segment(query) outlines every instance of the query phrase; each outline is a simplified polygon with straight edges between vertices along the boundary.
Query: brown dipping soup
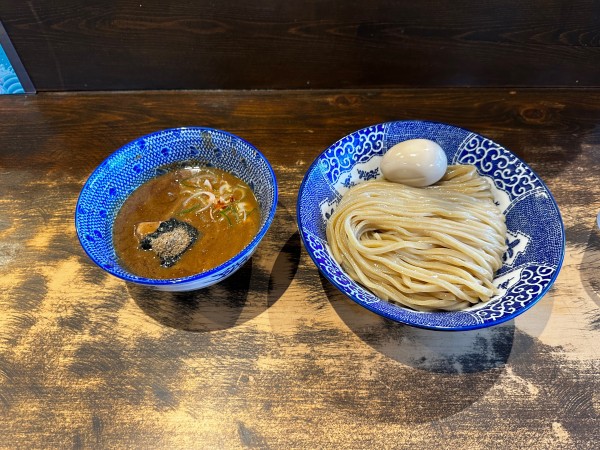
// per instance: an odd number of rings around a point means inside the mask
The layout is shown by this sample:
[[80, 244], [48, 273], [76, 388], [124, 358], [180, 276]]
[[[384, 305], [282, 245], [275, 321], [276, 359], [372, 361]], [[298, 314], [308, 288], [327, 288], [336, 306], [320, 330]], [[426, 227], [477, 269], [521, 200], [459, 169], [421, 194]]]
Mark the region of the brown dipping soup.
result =
[[212, 167], [185, 167], [173, 170], [148, 181], [134, 191], [126, 200], [118, 213], [113, 226], [113, 244], [121, 265], [136, 275], [149, 278], [162, 279], [185, 277], [210, 270], [238, 254], [257, 235], [260, 225], [260, 210], [254, 193], [246, 183], [228, 172]]

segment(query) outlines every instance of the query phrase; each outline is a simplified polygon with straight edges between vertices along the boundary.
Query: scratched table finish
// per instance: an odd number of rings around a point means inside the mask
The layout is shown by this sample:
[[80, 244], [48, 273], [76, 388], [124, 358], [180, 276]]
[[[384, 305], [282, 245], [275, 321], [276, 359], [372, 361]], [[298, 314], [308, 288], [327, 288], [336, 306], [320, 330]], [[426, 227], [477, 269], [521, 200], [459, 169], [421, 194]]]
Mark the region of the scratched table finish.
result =
[[[576, 449], [597, 448], [600, 436], [600, 233], [594, 222], [600, 209], [600, 90], [552, 90], [467, 89], [399, 91], [246, 91], [79, 93], [0, 97], [0, 448], [549, 448]], [[319, 152], [351, 131], [376, 123], [405, 119], [428, 119], [465, 127], [495, 140], [519, 155], [541, 176], [555, 196], [565, 222], [567, 245], [564, 266], [552, 289], [536, 306], [512, 321], [487, 329], [456, 333], [421, 330], [388, 321], [354, 304], [320, 276], [301, 244], [295, 221], [296, 194], [304, 173]], [[72, 217], [78, 193], [92, 170], [112, 151], [142, 134], [186, 124], [226, 129], [252, 142], [270, 159], [279, 181], [280, 197], [276, 219], [256, 254], [239, 272], [221, 284], [193, 293], [159, 293], [131, 285], [104, 273], [87, 258], [77, 240]]]

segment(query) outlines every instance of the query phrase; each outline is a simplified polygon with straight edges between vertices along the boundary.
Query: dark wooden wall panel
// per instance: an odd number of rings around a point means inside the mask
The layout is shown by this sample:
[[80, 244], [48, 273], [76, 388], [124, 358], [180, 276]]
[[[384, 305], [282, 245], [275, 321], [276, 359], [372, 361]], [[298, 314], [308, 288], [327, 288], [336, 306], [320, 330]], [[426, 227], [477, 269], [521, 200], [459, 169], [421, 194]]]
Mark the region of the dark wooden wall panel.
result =
[[189, 89], [243, 89], [489, 86], [600, 86], [600, 2], [577, 0], [489, 0], [433, 0], [411, 1], [385, 0], [228, 1], [200, 0], [115, 0], [111, 1], [49, 0], [1, 0], [0, 17], [38, 90]]

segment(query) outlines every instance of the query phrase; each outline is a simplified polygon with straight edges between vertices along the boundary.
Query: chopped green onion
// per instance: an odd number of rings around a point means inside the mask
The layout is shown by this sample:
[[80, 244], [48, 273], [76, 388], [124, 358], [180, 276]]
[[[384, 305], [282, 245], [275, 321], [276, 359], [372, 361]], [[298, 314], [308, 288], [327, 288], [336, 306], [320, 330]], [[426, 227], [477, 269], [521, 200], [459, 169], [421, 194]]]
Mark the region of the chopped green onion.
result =
[[237, 205], [238, 204], [234, 203], [230, 205], [231, 209], [236, 218], [236, 222], [239, 222], [240, 220], [240, 216], [238, 210]]
[[183, 215], [192, 212], [204, 206], [200, 204], [199, 204], [197, 205], [196, 205], [178, 212], [177, 215]]
[[229, 226], [232, 226], [232, 223], [230, 219], [224, 211], [225, 210], [220, 210], [219, 213], [226, 218], [229, 224]]

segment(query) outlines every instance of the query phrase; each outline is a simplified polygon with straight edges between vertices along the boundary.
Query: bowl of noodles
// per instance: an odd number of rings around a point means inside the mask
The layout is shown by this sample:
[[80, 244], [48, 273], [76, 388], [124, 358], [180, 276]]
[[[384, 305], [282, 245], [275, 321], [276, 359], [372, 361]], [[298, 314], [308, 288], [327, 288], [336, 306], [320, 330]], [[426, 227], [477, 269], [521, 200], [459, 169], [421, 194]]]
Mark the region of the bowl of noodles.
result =
[[[534, 305], [550, 289], [560, 270], [565, 253], [565, 233], [559, 209], [549, 189], [527, 164], [501, 145], [473, 132], [447, 124], [422, 121], [398, 121], [374, 125], [349, 134], [333, 144], [318, 156], [307, 171], [300, 186], [297, 203], [297, 223], [304, 246], [322, 275], [346, 296], [367, 309], [388, 319], [420, 328], [455, 331], [489, 327], [514, 318]], [[425, 139], [438, 143], [447, 157], [448, 168], [443, 178], [432, 186], [415, 188], [383, 180], [381, 161], [388, 150], [398, 144], [413, 139]]]
[[248, 141], [226, 131], [203, 127], [184, 127], [161, 130], [135, 139], [110, 154], [91, 174], [81, 190], [75, 210], [75, 226], [80, 243], [91, 260], [108, 273], [128, 282], [164, 291], [189, 291], [203, 288], [219, 282], [233, 274], [247, 262], [265, 235], [275, 216], [278, 194], [277, 182], [272, 168], [266, 157]]

